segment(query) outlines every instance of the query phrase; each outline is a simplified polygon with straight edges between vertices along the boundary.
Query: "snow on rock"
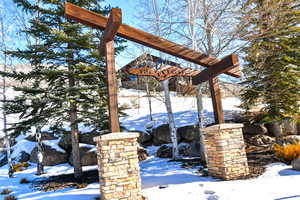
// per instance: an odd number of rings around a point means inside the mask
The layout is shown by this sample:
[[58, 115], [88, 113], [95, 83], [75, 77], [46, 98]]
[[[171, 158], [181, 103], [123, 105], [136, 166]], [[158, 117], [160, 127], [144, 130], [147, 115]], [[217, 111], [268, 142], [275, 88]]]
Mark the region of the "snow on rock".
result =
[[96, 146], [94, 145], [87, 144], [81, 143], [79, 143], [79, 147], [82, 148], [89, 148], [90, 149], [89, 152], [96, 152], [97, 150]]
[[23, 151], [29, 154], [31, 154], [32, 150], [35, 148], [36, 144], [36, 142], [32, 142], [25, 139], [26, 137], [23, 133], [16, 138], [16, 146], [15, 144], [12, 148], [13, 152], [12, 154], [12, 158], [18, 158], [18, 157]]
[[95, 148], [95, 145], [86, 144], [82, 143], [79, 143], [79, 147], [83, 147], [90, 148], [90, 149]]
[[56, 139], [58, 140], [46, 140], [42, 141], [43, 144], [52, 148], [53, 149], [54, 149], [59, 152], [65, 153], [65, 149], [64, 151], [61, 147], [60, 148], [58, 144], [60, 140], [61, 139]]

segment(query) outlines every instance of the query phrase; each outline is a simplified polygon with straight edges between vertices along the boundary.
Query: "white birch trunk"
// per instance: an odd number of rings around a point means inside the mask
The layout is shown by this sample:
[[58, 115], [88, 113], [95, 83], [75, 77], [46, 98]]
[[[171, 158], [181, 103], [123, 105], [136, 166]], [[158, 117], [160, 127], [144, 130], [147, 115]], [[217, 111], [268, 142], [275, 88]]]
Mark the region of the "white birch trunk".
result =
[[163, 83], [163, 86], [165, 98], [165, 103], [168, 115], [168, 117], [170, 132], [171, 140], [173, 145], [172, 150], [173, 159], [175, 160], [179, 158], [178, 144], [177, 139], [175, 123], [174, 118], [172, 111], [170, 96], [169, 87], [169, 80], [165, 80], [161, 83]]
[[[3, 131], [5, 139], [5, 144], [7, 156], [8, 164], [8, 174], [9, 178], [12, 178], [13, 176], [13, 165], [11, 157], [11, 140], [10, 135], [7, 131], [7, 115], [3, 104], [5, 103], [7, 99], [6, 92], [6, 78], [4, 77], [2, 77], [2, 101], [2, 107], [3, 127]], [[2, 46], [3, 53], [4, 52], [7, 50], [6, 43], [6, 32], [3, 30], [5, 29], [4, 24], [4, 16], [0, 10], [1, 17], [0, 22]], [[7, 70], [7, 58], [8, 60], [6, 53], [4, 53], [3, 62], [3, 71], [6, 72]]]
[[38, 151], [37, 156], [38, 154], [37, 170], [37, 175], [45, 174], [44, 173], [44, 166], [43, 164], [44, 156], [42, 143], [41, 136], [41, 128], [39, 127], [35, 129], [35, 133], [37, 144]]
[[149, 79], [147, 77], [145, 81], [146, 86], [147, 96], [149, 108], [150, 120], [153, 121], [152, 110], [152, 105], [151, 102], [152, 104], [151, 99], [151, 95], [149, 87], [149, 81], [148, 83]]
[[204, 139], [203, 134], [201, 130], [203, 127], [204, 129], [204, 120], [203, 103], [203, 98], [202, 89], [202, 85], [199, 85], [197, 88], [197, 96], [196, 94], [197, 101], [198, 119], [199, 133], [200, 133], [199, 137], [200, 141], [200, 156], [202, 161], [207, 161], [205, 152]]

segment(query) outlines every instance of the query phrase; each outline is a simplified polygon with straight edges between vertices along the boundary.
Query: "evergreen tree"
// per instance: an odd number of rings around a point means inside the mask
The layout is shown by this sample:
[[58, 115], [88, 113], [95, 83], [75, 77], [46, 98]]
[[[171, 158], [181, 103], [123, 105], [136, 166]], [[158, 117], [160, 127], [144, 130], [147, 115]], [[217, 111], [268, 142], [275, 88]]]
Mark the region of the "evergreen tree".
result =
[[300, 19], [300, 1], [290, 0], [248, 0], [244, 8], [245, 19], [247, 19], [246, 31], [243, 34], [250, 44], [245, 48], [246, 58], [246, 65], [244, 69], [245, 80], [243, 83], [245, 88], [242, 92], [243, 105], [247, 110], [258, 103], [262, 106], [261, 113], [257, 119], [261, 122], [277, 122], [287, 117], [291, 117], [295, 119], [299, 118], [300, 114], [300, 29], [299, 25]]
[[[93, 128], [93, 131], [107, 130], [108, 126], [106, 85], [104, 75], [105, 71], [104, 58], [99, 55], [97, 49], [99, 42], [100, 34], [96, 31], [88, 28], [78, 23], [67, 20], [64, 16], [64, 0], [41, 0], [37, 3], [32, 3], [27, 0], [15, 0], [13, 1], [25, 11], [32, 15], [39, 11], [39, 17], [34, 19], [30, 20], [30, 27], [24, 31], [33, 38], [39, 38], [39, 44], [28, 44], [26, 49], [9, 52], [11, 55], [21, 59], [27, 60], [33, 67], [31, 71], [27, 73], [19, 73], [15, 72], [10, 74], [6, 73], [6, 75], [23, 82], [29, 82], [31, 83], [14, 89], [23, 93], [7, 104], [7, 110], [11, 113], [20, 113], [20, 122], [16, 123], [12, 128], [15, 133], [28, 130], [34, 125], [39, 130], [43, 125], [48, 125], [54, 130], [61, 129], [67, 125], [71, 127], [72, 141], [72, 153], [75, 173], [75, 177], [79, 178], [82, 174], [79, 151], [79, 132], [78, 128], [79, 124], [85, 125]], [[95, 0], [70, 0], [69, 2], [73, 3], [81, 7], [103, 14], [108, 13], [109, 8], [100, 6], [101, 1]], [[116, 49], [121, 50], [122, 46]]]

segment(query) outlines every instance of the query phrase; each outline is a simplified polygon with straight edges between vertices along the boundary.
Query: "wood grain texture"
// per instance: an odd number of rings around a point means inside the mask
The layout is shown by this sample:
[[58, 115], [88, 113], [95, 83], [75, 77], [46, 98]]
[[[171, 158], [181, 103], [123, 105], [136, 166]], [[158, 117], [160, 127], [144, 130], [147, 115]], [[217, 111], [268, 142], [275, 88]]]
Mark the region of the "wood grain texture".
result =
[[108, 86], [109, 102], [110, 131], [113, 133], [116, 132], [120, 132], [120, 127], [118, 114], [118, 110], [117, 89], [117, 81], [115, 67], [115, 56], [114, 41], [112, 40], [113, 41], [106, 42], [105, 46], [106, 58], [106, 64], [107, 68], [106, 69]]
[[119, 28], [122, 23], [122, 13], [120, 8], [112, 8], [110, 15], [108, 19], [106, 27], [102, 36], [101, 42], [99, 48], [100, 54], [103, 55], [105, 54], [105, 46], [106, 42], [113, 40], [114, 40], [115, 37]]
[[[121, 24], [118, 30], [117, 35], [126, 39], [160, 51], [177, 57], [196, 64], [206, 67], [211, 67], [220, 61], [220, 60], [212, 56], [207, 55], [203, 53], [195, 51], [186, 47], [164, 39], [125, 24]], [[101, 15], [79, 7], [67, 2], [65, 4], [65, 14], [68, 19], [72, 19], [94, 28], [104, 30], [109, 19]], [[226, 72], [225, 73], [231, 76], [239, 78], [241, 74], [239, 70], [233, 69]]]
[[219, 62], [214, 65], [213, 66], [202, 71], [197, 75], [193, 77], [192, 81], [193, 85], [197, 85], [217, 76], [230, 70], [235, 68], [239, 68], [239, 64], [238, 57], [236, 54], [233, 54], [226, 57]]
[[215, 78], [209, 79], [210, 90], [214, 113], [215, 122], [218, 124], [226, 123], [225, 122], [223, 108], [222, 104], [221, 91], [218, 78], [216, 76]]

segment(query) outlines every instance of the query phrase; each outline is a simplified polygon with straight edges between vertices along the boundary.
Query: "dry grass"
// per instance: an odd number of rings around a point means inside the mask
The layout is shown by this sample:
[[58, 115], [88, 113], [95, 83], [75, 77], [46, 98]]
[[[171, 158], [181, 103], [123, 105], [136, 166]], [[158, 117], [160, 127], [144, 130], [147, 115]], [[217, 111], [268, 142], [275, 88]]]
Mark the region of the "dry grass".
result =
[[3, 189], [0, 193], [2, 195], [6, 195], [11, 193], [13, 191], [9, 189]]
[[280, 160], [289, 164], [293, 160], [299, 158], [300, 158], [300, 144], [293, 143], [295, 144], [290, 144], [284, 145], [274, 144], [274, 148], [276, 157]]

